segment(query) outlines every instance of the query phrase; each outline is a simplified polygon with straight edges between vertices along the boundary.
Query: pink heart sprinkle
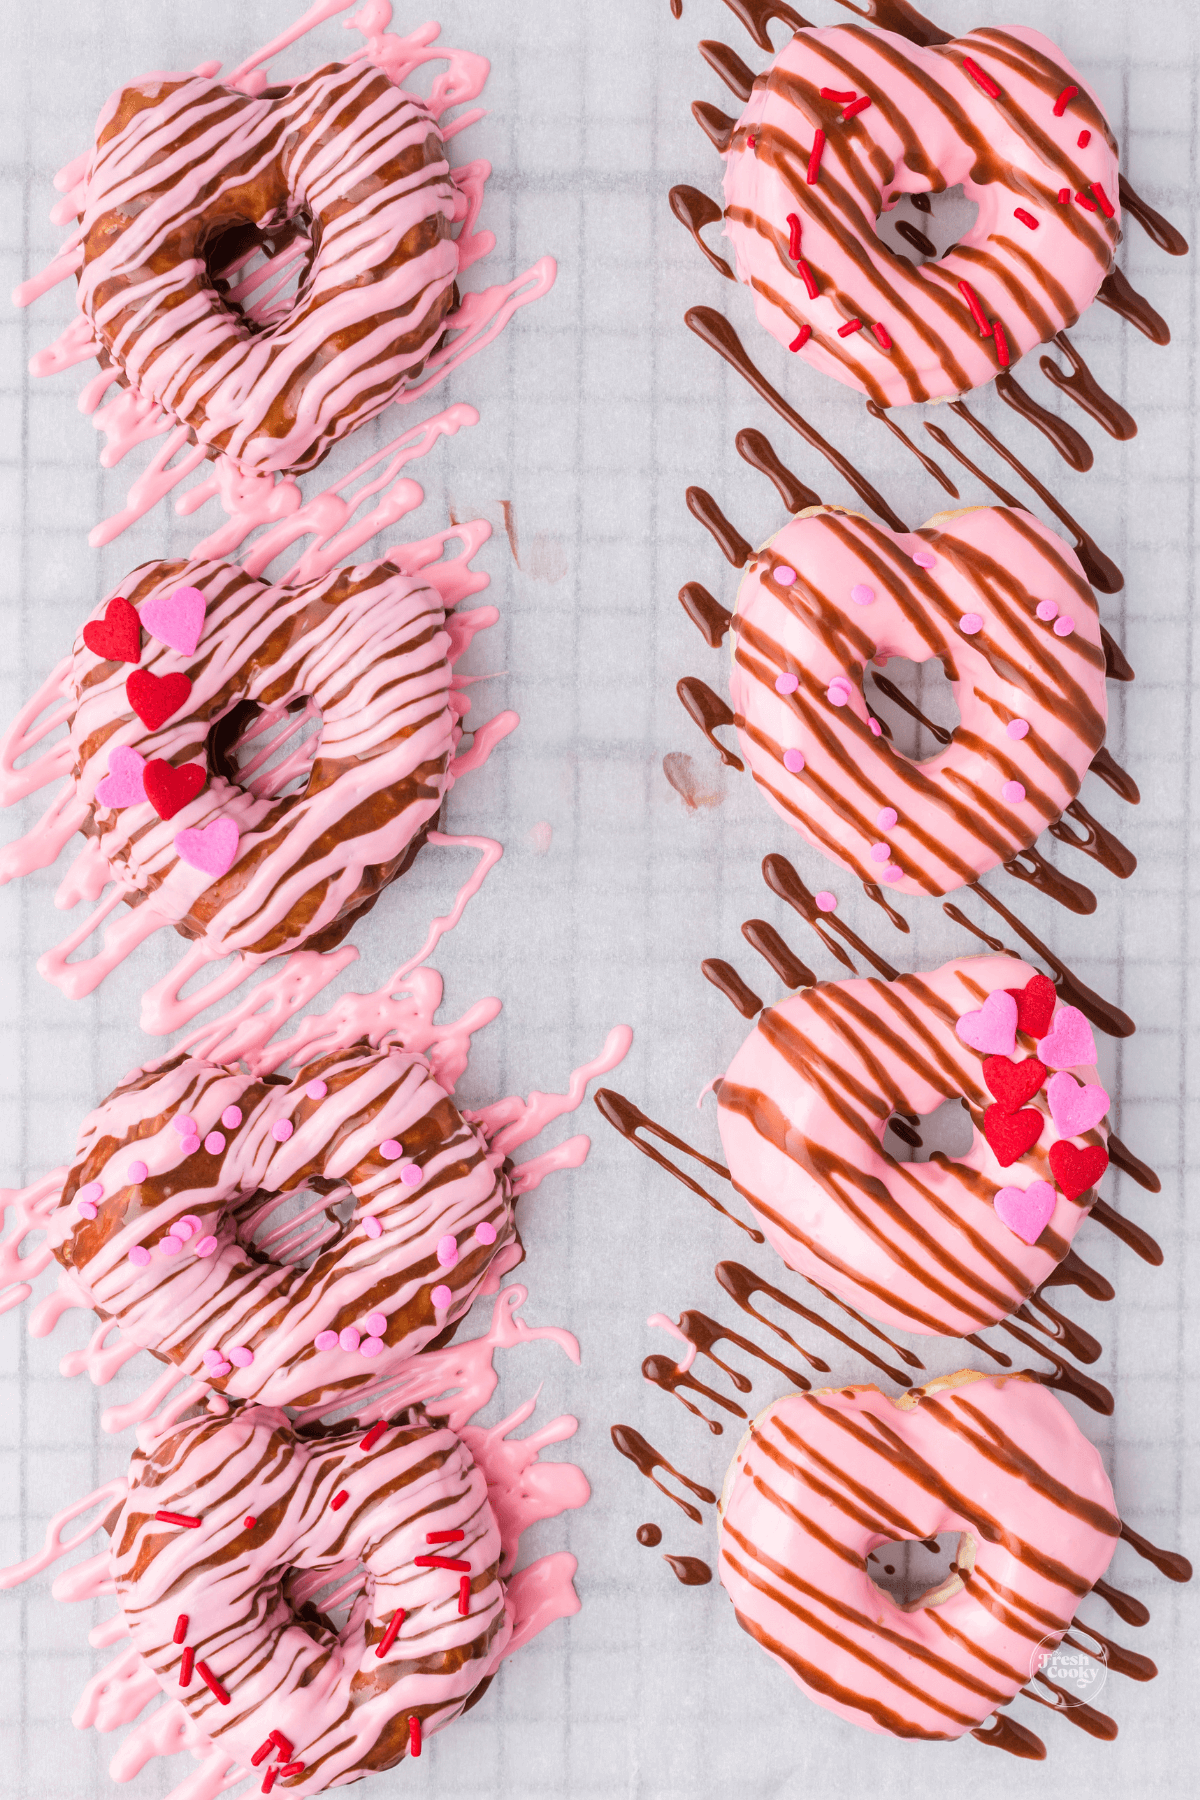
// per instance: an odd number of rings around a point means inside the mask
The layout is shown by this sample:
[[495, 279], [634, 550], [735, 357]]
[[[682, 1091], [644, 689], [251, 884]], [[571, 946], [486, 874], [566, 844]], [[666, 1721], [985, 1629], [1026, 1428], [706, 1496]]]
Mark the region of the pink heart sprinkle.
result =
[[338, 1342], [341, 1349], [347, 1352], [354, 1352], [358, 1350], [361, 1339], [360, 1334], [355, 1327], [347, 1327], [342, 1330], [338, 1337]]
[[207, 1257], [213, 1254], [217, 1248], [218, 1239], [214, 1236], [208, 1235], [199, 1240], [195, 1246], [195, 1252], [198, 1257]]
[[127, 1182], [135, 1185], [147, 1179], [148, 1171], [146, 1163], [140, 1160], [134, 1160], [127, 1167]]
[[790, 586], [796, 581], [796, 570], [784, 565], [777, 568], [774, 573], [774, 579], [779, 586]]
[[236, 859], [239, 840], [238, 828], [229, 817], [218, 817], [205, 827], [186, 829], [177, 833], [174, 839], [175, 850], [182, 861], [215, 879], [224, 875], [233, 865]]
[[793, 673], [782, 673], [775, 680], [775, 690], [782, 695], [787, 695], [796, 691], [799, 686], [799, 678]]
[[1074, 629], [1074, 619], [1068, 615], [1063, 615], [1056, 620], [1053, 626], [1054, 634], [1060, 637], [1071, 635]]
[[1048, 1183], [1039, 1179], [1026, 1190], [1010, 1185], [996, 1191], [993, 1202], [997, 1215], [1003, 1224], [1026, 1243], [1035, 1244], [1053, 1214], [1056, 1203], [1055, 1189]]
[[1077, 1137], [1093, 1129], [1105, 1116], [1109, 1108], [1109, 1096], [1102, 1086], [1096, 1083], [1079, 1084], [1071, 1074], [1061, 1071], [1052, 1076], [1047, 1083], [1047, 1093], [1051, 1117], [1055, 1128], [1062, 1137]]
[[870, 853], [872, 860], [879, 862], [889, 862], [891, 857], [890, 847], [884, 842], [878, 842], [872, 846]]
[[97, 1209], [94, 1203], [82, 1200], [77, 1201], [77, 1211], [84, 1217], [90, 1219], [95, 1219], [97, 1215]]
[[191, 1135], [181, 1139], [180, 1146], [181, 1152], [185, 1155], [190, 1155], [199, 1150], [201, 1141], [198, 1135]]
[[890, 807], [884, 807], [879, 812], [876, 819], [877, 828], [884, 831], [889, 831], [898, 823], [898, 815], [896, 810]]
[[363, 1356], [370, 1358], [379, 1355], [384, 1347], [382, 1339], [377, 1336], [371, 1336], [363, 1340], [359, 1347], [359, 1353]]
[[245, 1346], [238, 1346], [230, 1349], [228, 1353], [228, 1358], [231, 1363], [239, 1367], [248, 1367], [254, 1362], [254, 1352]]
[[364, 1230], [369, 1237], [376, 1238], [382, 1235], [383, 1228], [380, 1220], [375, 1215], [370, 1215], [364, 1221]]
[[1094, 1065], [1097, 1059], [1095, 1041], [1090, 1027], [1083, 1013], [1075, 1007], [1058, 1004], [1054, 1015], [1050, 1032], [1040, 1040], [1037, 1055], [1049, 1068], [1060, 1069]]
[[790, 773], [798, 773], [803, 771], [805, 767], [805, 758], [799, 750], [792, 748], [785, 751], [783, 757], [784, 766]]
[[899, 865], [892, 863], [883, 872], [883, 881], [890, 883], [894, 883], [904, 878], [904, 871]]
[[314, 1338], [314, 1347], [320, 1351], [329, 1351], [338, 1346], [338, 1334], [330, 1330], [323, 1330]]
[[271, 1127], [271, 1135], [274, 1140], [280, 1143], [286, 1143], [294, 1133], [294, 1127], [290, 1120], [277, 1120]]
[[983, 1008], [964, 1013], [957, 1019], [956, 1032], [961, 1041], [980, 1053], [1010, 1056], [1014, 1053], [1018, 1010], [1016, 998], [1001, 988], [988, 995]]
[[403, 1155], [403, 1147], [397, 1140], [390, 1138], [380, 1144], [380, 1154], [385, 1160], [392, 1161], [396, 1160]]
[[137, 1245], [128, 1254], [128, 1260], [137, 1266], [143, 1267], [150, 1263], [150, 1252], [143, 1246]]
[[974, 635], [982, 630], [984, 623], [983, 617], [976, 612], [970, 612], [963, 615], [960, 621], [960, 631], [967, 635]]
[[1014, 780], [1006, 782], [1002, 788], [1002, 798], [1007, 804], [1016, 805], [1023, 803], [1026, 797], [1026, 790], [1022, 784]]
[[103, 1188], [101, 1183], [96, 1180], [87, 1184], [79, 1191], [78, 1198], [80, 1202], [94, 1204], [103, 1198]]
[[1028, 734], [1030, 727], [1028, 721], [1018, 718], [1011, 719], [1006, 727], [1007, 735], [1012, 739], [1022, 739]]
[[241, 1109], [235, 1105], [231, 1105], [224, 1110], [221, 1116], [221, 1124], [230, 1130], [236, 1129], [242, 1123], [243, 1117]]
[[876, 597], [875, 590], [868, 585], [860, 583], [851, 588], [851, 598], [853, 602], [861, 606], [867, 606], [874, 603]]
[[114, 747], [109, 753], [107, 765], [109, 774], [97, 783], [96, 798], [101, 805], [112, 808], [119, 808], [146, 801], [144, 782], [145, 759], [129, 747]]
[[161, 1240], [158, 1247], [163, 1256], [174, 1256], [180, 1253], [184, 1247], [183, 1242], [173, 1235], [169, 1234]]
[[172, 1120], [172, 1127], [184, 1137], [198, 1134], [198, 1126], [196, 1120], [188, 1115], [176, 1115]]
[[474, 1234], [477, 1241], [485, 1245], [491, 1245], [496, 1241], [497, 1233], [495, 1226], [487, 1221], [482, 1221], [476, 1226]]
[[440, 1265], [444, 1267], [451, 1267], [455, 1265], [458, 1259], [458, 1248], [456, 1239], [453, 1234], [446, 1234], [439, 1238], [436, 1249], [437, 1259]]
[[377, 1310], [367, 1315], [365, 1323], [370, 1334], [377, 1337], [382, 1335], [387, 1330], [387, 1317]]
[[219, 1155], [226, 1148], [226, 1139], [222, 1133], [213, 1131], [204, 1137], [204, 1148], [210, 1155]]
[[185, 586], [175, 590], [172, 594], [151, 600], [139, 608], [140, 623], [151, 635], [183, 655], [190, 656], [195, 652], [203, 629], [205, 614], [205, 599], [199, 589]]
[[1046, 600], [1039, 603], [1036, 609], [1036, 617], [1043, 622], [1050, 622], [1057, 617], [1059, 609], [1057, 602], [1050, 600]]
[[318, 1100], [326, 1097], [328, 1090], [327, 1082], [318, 1079], [308, 1083], [305, 1089], [307, 1097]]
[[933, 553], [927, 550], [919, 550], [913, 553], [912, 560], [918, 566], [925, 569], [934, 567], [937, 559]]
[[422, 1170], [415, 1164], [409, 1163], [401, 1171], [401, 1179], [404, 1184], [411, 1186], [419, 1185], [423, 1178]]
[[440, 1310], [448, 1308], [452, 1301], [452, 1291], [447, 1285], [441, 1284], [431, 1290], [431, 1300], [435, 1308]]
[[816, 905], [820, 911], [831, 912], [835, 910], [838, 904], [836, 895], [829, 891], [820, 891], [814, 895]]

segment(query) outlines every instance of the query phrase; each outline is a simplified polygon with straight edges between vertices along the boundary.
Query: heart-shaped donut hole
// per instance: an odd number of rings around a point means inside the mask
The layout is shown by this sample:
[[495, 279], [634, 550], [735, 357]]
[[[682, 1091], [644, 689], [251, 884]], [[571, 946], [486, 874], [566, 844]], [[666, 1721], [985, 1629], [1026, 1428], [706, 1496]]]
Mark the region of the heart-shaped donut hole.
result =
[[964, 1156], [972, 1148], [973, 1130], [969, 1111], [963, 1099], [952, 1099], [944, 1101], [927, 1114], [894, 1115], [889, 1119], [883, 1140], [884, 1152], [899, 1162], [925, 1163], [938, 1154], [954, 1159]]
[[879, 238], [889, 249], [920, 266], [933, 263], [950, 254], [975, 225], [979, 210], [978, 203], [968, 197], [961, 183], [937, 193], [901, 196], [891, 210], [879, 214], [876, 219], [876, 231]]
[[934, 655], [919, 663], [905, 657], [895, 656], [873, 662], [864, 687], [870, 710], [886, 728], [890, 745], [909, 761], [918, 764], [932, 760], [947, 747], [961, 723], [954, 687], [943, 660]]
[[965, 1533], [944, 1535], [941, 1539], [904, 1539], [877, 1546], [867, 1556], [867, 1571], [874, 1585], [903, 1610], [939, 1604], [953, 1585], [953, 1578], [964, 1568], [969, 1570], [973, 1559], [973, 1540]]
[[251, 700], [241, 702], [209, 728], [204, 751], [209, 772], [237, 787], [276, 799], [304, 792], [313, 760], [319, 755], [323, 722], [320, 710], [309, 695], [299, 695], [281, 710], [267, 710]]

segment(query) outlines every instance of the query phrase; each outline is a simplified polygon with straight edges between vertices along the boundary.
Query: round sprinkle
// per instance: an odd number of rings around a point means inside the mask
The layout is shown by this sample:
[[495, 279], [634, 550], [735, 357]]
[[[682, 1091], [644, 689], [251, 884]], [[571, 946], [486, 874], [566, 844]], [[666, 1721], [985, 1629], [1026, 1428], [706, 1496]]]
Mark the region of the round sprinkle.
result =
[[183, 1242], [174, 1236], [169, 1234], [161, 1240], [158, 1247], [163, 1256], [174, 1256], [180, 1253], [184, 1247]]
[[90, 1219], [95, 1219], [97, 1215], [97, 1209], [94, 1203], [81, 1200], [78, 1203], [78, 1212], [84, 1217]]
[[779, 675], [775, 681], [775, 690], [782, 695], [787, 695], [796, 691], [799, 686], [799, 678], [793, 673], [786, 672]]
[[189, 1241], [194, 1234], [194, 1228], [191, 1223], [186, 1220], [180, 1219], [171, 1228], [171, 1234], [182, 1243]]
[[243, 1114], [240, 1108], [235, 1105], [231, 1105], [224, 1110], [221, 1116], [221, 1124], [228, 1130], [233, 1130], [240, 1126], [243, 1120]]
[[361, 1340], [360, 1334], [355, 1327], [347, 1327], [341, 1331], [338, 1337], [338, 1343], [341, 1349], [348, 1352], [354, 1352], [358, 1350]]
[[276, 1122], [271, 1128], [271, 1135], [277, 1142], [282, 1143], [288, 1141], [293, 1134], [294, 1128], [290, 1120], [283, 1119]]
[[838, 903], [836, 895], [829, 891], [821, 891], [815, 894], [815, 904], [821, 912], [830, 912], [835, 911]]
[[228, 1360], [234, 1365], [241, 1367], [249, 1367], [254, 1361], [254, 1352], [245, 1346], [237, 1346], [230, 1349], [228, 1353]]
[[222, 1133], [214, 1131], [206, 1135], [204, 1142], [204, 1148], [209, 1154], [218, 1155], [225, 1150], [227, 1140]]
[[103, 1185], [96, 1180], [85, 1185], [79, 1192], [77, 1197], [81, 1204], [96, 1204], [103, 1196]]
[[458, 1259], [458, 1248], [456, 1239], [453, 1234], [445, 1234], [438, 1240], [436, 1252], [439, 1264], [444, 1267], [451, 1267], [455, 1265]]
[[864, 607], [873, 604], [876, 598], [875, 590], [867, 584], [859, 583], [851, 588], [851, 598], [854, 603]]
[[1014, 718], [1008, 722], [1006, 729], [1007, 735], [1012, 739], [1022, 739], [1028, 734], [1030, 727], [1028, 721], [1018, 718]]
[[222, 1353], [217, 1348], [209, 1348], [204, 1351], [202, 1359], [207, 1367], [214, 1367], [225, 1361]]
[[213, 1254], [218, 1246], [216, 1236], [208, 1235], [199, 1240], [195, 1246], [195, 1254], [200, 1257], [207, 1257]]
[[1005, 783], [1002, 789], [1002, 797], [1006, 803], [1013, 805], [1020, 805], [1026, 799], [1026, 790], [1022, 784], [1014, 780]]
[[316, 1079], [306, 1085], [305, 1092], [307, 1097], [318, 1100], [327, 1096], [328, 1086], [324, 1080]]
[[338, 1334], [330, 1330], [323, 1330], [314, 1338], [314, 1347], [320, 1351], [329, 1351], [338, 1346]]
[[172, 1121], [173, 1128], [182, 1136], [189, 1136], [196, 1135], [198, 1131], [197, 1121], [189, 1115], [176, 1115]]
[[210, 1368], [209, 1373], [213, 1378], [219, 1378], [231, 1373], [231, 1366], [228, 1361], [222, 1360]]
[[449, 1307], [452, 1300], [452, 1293], [450, 1288], [443, 1283], [431, 1289], [431, 1300], [435, 1308], [441, 1310]]
[[827, 691], [827, 698], [832, 706], [841, 707], [849, 703], [850, 695], [850, 689], [844, 682], [834, 682]]
[[798, 773], [803, 771], [805, 767], [805, 759], [801, 751], [792, 747], [784, 752], [783, 761], [785, 768], [792, 773]]
[[918, 566], [925, 569], [929, 569], [935, 566], [937, 558], [930, 550], [922, 549], [913, 553], [912, 561]]
[[1036, 612], [1038, 619], [1044, 622], [1052, 621], [1057, 617], [1059, 609], [1057, 602], [1050, 600], [1044, 600], [1037, 605]]
[[390, 1138], [380, 1144], [380, 1154], [385, 1160], [394, 1161], [404, 1154], [402, 1144], [397, 1140]]
[[474, 1234], [476, 1241], [485, 1245], [492, 1245], [496, 1240], [497, 1234], [496, 1227], [488, 1221], [482, 1221], [476, 1226]]
[[868, 721], [871, 734], [876, 737], [882, 736], [882, 728], [878, 720], [872, 717]]
[[201, 1141], [198, 1135], [193, 1134], [181, 1139], [180, 1147], [184, 1155], [191, 1155], [200, 1149]]
[[1053, 626], [1054, 633], [1060, 637], [1066, 637], [1074, 631], [1074, 619], [1067, 615], [1063, 615], [1056, 620]]
[[879, 812], [876, 819], [877, 828], [889, 832], [898, 822], [898, 815], [895, 809], [888, 807], [884, 807]]
[[143, 1267], [150, 1263], [150, 1252], [143, 1246], [137, 1245], [128, 1253], [128, 1260], [137, 1266]]
[[889, 845], [885, 842], [877, 842], [872, 846], [870, 854], [873, 861], [886, 863], [890, 861], [891, 854]]
[[796, 571], [789, 566], [783, 565], [774, 570], [774, 579], [778, 585], [787, 586], [794, 584], [796, 577]]
[[977, 613], [971, 612], [963, 615], [960, 621], [960, 631], [966, 635], [974, 635], [983, 629], [984, 622], [983, 617]]
[[382, 1339], [377, 1336], [372, 1336], [363, 1340], [359, 1347], [360, 1354], [366, 1357], [374, 1357], [380, 1354], [384, 1347]]
[[401, 1171], [401, 1180], [405, 1185], [412, 1186], [419, 1185], [423, 1178], [422, 1171], [419, 1166], [413, 1163], [408, 1163]]
[[245, 1529], [252, 1529], [256, 1526], [257, 1520], [254, 1515], [247, 1515], [244, 1519], [243, 1523]]
[[387, 1330], [387, 1316], [378, 1311], [374, 1311], [367, 1316], [365, 1322], [368, 1332], [375, 1337], [381, 1336]]
[[883, 879], [885, 882], [892, 883], [898, 882], [904, 878], [904, 872], [901, 867], [893, 863], [888, 866], [883, 872]]
[[364, 1230], [369, 1237], [376, 1238], [382, 1235], [383, 1228], [380, 1220], [372, 1214], [364, 1220]]
[[137, 1184], [145, 1180], [148, 1174], [148, 1168], [145, 1162], [140, 1160], [135, 1160], [128, 1165], [127, 1174], [127, 1179], [130, 1184]]

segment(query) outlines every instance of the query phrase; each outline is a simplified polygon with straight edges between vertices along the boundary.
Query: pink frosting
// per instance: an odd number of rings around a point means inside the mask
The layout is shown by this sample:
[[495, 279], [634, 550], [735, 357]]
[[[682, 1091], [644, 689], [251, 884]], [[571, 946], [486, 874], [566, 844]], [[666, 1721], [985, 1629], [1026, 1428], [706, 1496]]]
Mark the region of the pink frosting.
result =
[[[743, 755], [770, 805], [813, 846], [867, 882], [887, 878], [902, 893], [943, 895], [1029, 847], [1075, 797], [1107, 728], [1105, 665], [1097, 606], [1075, 555], [1054, 533], [1021, 509], [979, 506], [936, 517], [918, 532], [899, 534], [856, 515], [825, 507], [793, 519], [753, 557], [741, 587], [733, 622], [731, 692]], [[892, 657], [943, 662], [962, 719], [948, 746], [923, 762], [913, 762], [872, 731], [865, 684], [872, 660]], [[1055, 636], [1034, 610], [1044, 595], [1070, 606], [1077, 627], [1067, 639]], [[778, 565], [801, 572], [781, 587]], [[868, 605], [854, 598], [868, 581], [874, 598]], [[897, 816], [881, 840], [880, 812]], [[928, 547], [932, 566], [920, 567], [913, 556]], [[1028, 725], [1016, 738], [1006, 727], [1016, 718]], [[981, 628], [963, 633], [971, 614], [982, 619]]]
[[[778, 341], [791, 346], [804, 326], [812, 331], [797, 353], [810, 365], [889, 406], [966, 393], [1078, 318], [1111, 268], [1120, 234], [1117, 148], [1093, 89], [1044, 35], [1024, 27], [985, 28], [928, 49], [871, 25], [847, 24], [797, 32], [758, 81], [732, 136], [724, 182], [726, 230], [735, 251], [737, 276], [754, 290], [757, 318]], [[920, 267], [879, 240], [874, 223], [905, 194], [939, 192], [958, 186], [980, 209], [974, 225], [943, 258]], [[821, 87], [870, 98], [871, 105], [844, 120], [842, 103], [820, 97]], [[999, 320], [1004, 339], [981, 334], [959, 282], [971, 286], [987, 326]], [[800, 256], [817, 291], [814, 299], [791, 251], [790, 214], [801, 220]], [[991, 98], [963, 67], [968, 58], [1001, 93]], [[1057, 118], [1053, 102], [1069, 83], [1080, 92]], [[807, 179], [818, 130], [825, 134], [814, 181]], [[1081, 122], [1092, 128], [1087, 149], [1077, 147]], [[1032, 229], [1015, 215], [1019, 207], [1036, 220]], [[839, 335], [853, 319], [863, 327]]]
[[[993, 1203], [999, 1189], [1052, 1179], [1048, 1152], [1058, 1140], [1044, 1088], [1025, 1104], [1045, 1115], [1039, 1139], [1018, 1161], [1002, 1167], [982, 1132], [983, 1112], [994, 1102], [982, 1076], [986, 1051], [970, 1047], [955, 1030], [958, 1017], [979, 1009], [990, 993], [1023, 988], [1036, 971], [1006, 954], [951, 960], [932, 973], [819, 983], [764, 1011], [717, 1089], [719, 1129], [733, 1179], [787, 1265], [879, 1321], [913, 1332], [964, 1336], [1008, 1316], [1061, 1262], [1094, 1197], [1092, 1189], [1073, 1202], [1057, 1191], [1052, 1217], [1034, 1244], [1028, 1244], [1002, 1221]], [[949, 1098], [965, 1098], [974, 1129], [970, 1148], [961, 1156], [922, 1163], [900, 1161], [881, 1147], [888, 1119], [895, 1113], [928, 1114]], [[1072, 1144], [1104, 1145], [1108, 1128], [1102, 1123]], [[1037, 1052], [1032, 1040], [1017, 1040], [1016, 1058]], [[1071, 1071], [1086, 1083], [1097, 1080], [1094, 1066]]]
[[[1106, 1571], [1120, 1531], [1112, 1489], [1099, 1454], [1057, 1399], [1029, 1375], [984, 1377], [964, 1370], [893, 1401], [872, 1386], [785, 1395], [757, 1418], [740, 1447], [722, 1496], [719, 1573], [743, 1627], [814, 1701], [865, 1729], [908, 1738], [955, 1739], [975, 1727], [1029, 1683], [1039, 1647], [1058, 1643], [1083, 1597]], [[882, 1544], [959, 1534], [958, 1571], [905, 1609], [871, 1581], [866, 1558]]]

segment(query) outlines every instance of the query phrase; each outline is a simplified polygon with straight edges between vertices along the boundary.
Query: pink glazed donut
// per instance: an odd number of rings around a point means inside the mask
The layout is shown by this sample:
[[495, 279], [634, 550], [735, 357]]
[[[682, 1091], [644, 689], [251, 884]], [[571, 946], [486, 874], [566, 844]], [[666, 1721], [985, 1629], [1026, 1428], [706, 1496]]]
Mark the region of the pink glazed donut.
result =
[[[755, 780], [775, 810], [812, 845], [864, 881], [889, 883], [902, 893], [943, 895], [1015, 857], [1064, 814], [1104, 738], [1107, 719], [1104, 652], [1096, 601], [1075, 555], [1063, 541], [1022, 509], [989, 506], [938, 515], [916, 532], [899, 534], [857, 515], [822, 506], [798, 515], [750, 559], [733, 618], [731, 694], [741, 747]], [[895, 750], [869, 711], [863, 688], [869, 666], [893, 657], [941, 661], [960, 712], [960, 723], [944, 750], [920, 763]]]
[[[720, 1575], [741, 1624], [812, 1700], [867, 1730], [909, 1739], [952, 1740], [972, 1731], [1025, 1687], [1110, 1562], [1122, 1527], [1101, 1457], [1060, 1402], [1031, 1375], [989, 1376], [963, 1369], [892, 1400], [871, 1385], [788, 1394], [759, 1414], [739, 1448], [720, 1501]], [[961, 1534], [951, 1574], [910, 1605], [900, 1606], [871, 1580], [867, 1558], [883, 1544]]]
[[[1079, 318], [1112, 268], [1120, 231], [1117, 147], [1094, 91], [1043, 35], [1025, 27], [982, 28], [949, 43], [923, 48], [885, 29], [849, 24], [799, 30], [755, 85], [730, 142], [724, 184], [726, 231], [734, 248], [737, 276], [754, 290], [757, 318], [774, 337], [819, 369], [887, 406], [964, 395]], [[945, 256], [918, 266], [880, 241], [875, 222], [905, 194], [939, 193], [959, 185], [980, 210], [973, 226]]]

